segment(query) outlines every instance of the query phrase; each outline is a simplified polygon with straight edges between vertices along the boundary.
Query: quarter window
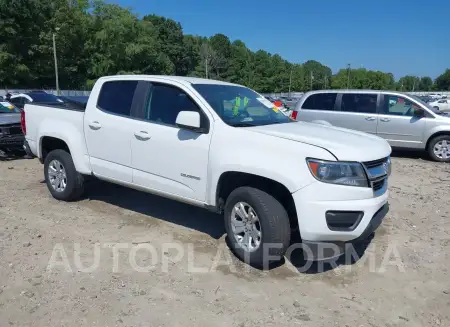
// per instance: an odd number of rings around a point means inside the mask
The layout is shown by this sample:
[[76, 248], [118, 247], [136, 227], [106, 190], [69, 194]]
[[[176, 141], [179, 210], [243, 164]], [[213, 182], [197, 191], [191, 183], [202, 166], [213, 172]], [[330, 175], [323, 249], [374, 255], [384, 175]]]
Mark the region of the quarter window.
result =
[[343, 94], [341, 104], [341, 111], [347, 112], [375, 114], [377, 110], [377, 94], [366, 94], [350, 93], [346, 93], [348, 94]]
[[98, 100], [97, 105], [100, 109], [116, 114], [124, 116], [130, 116], [134, 96], [138, 81], [113, 81], [109, 82], [105, 82], [102, 87], [99, 96]]
[[308, 97], [305, 101], [302, 106], [302, 109], [311, 110], [325, 110], [327, 111], [334, 110], [335, 102], [337, 95], [337, 93], [316, 93], [318, 94], [313, 94]]

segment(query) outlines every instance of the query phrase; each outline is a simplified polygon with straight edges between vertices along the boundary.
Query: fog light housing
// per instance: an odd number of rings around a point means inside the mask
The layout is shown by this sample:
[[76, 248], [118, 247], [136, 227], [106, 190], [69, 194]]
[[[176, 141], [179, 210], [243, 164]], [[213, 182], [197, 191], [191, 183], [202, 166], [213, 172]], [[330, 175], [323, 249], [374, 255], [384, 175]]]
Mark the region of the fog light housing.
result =
[[364, 215], [364, 212], [360, 211], [327, 211], [325, 215], [327, 224], [329, 229], [333, 231], [352, 231], [358, 226]]

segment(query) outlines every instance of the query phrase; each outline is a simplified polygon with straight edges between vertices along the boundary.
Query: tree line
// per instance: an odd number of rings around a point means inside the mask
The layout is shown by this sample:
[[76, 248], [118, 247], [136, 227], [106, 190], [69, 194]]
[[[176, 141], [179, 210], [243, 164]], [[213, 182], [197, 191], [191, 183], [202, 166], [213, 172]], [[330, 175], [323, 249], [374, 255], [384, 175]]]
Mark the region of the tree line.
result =
[[309, 60], [301, 64], [288, 62], [279, 55], [260, 50], [253, 53], [241, 40], [231, 41], [227, 36], [222, 34], [206, 37], [184, 34], [181, 24], [171, 19], [155, 15], [148, 15], [140, 17], [127, 8], [97, 0], [0, 0], [0, 88], [55, 88], [53, 37], [55, 37], [60, 89], [90, 89], [97, 78], [104, 75], [125, 74], [163, 74], [195, 76], [224, 80], [245, 85], [261, 92], [305, 91], [310, 89], [345, 88], [389, 89], [407, 91], [450, 90], [450, 70], [448, 69], [434, 81], [429, 77], [405, 76], [396, 81], [392, 73], [345, 67], [333, 75], [330, 68], [315, 60]]

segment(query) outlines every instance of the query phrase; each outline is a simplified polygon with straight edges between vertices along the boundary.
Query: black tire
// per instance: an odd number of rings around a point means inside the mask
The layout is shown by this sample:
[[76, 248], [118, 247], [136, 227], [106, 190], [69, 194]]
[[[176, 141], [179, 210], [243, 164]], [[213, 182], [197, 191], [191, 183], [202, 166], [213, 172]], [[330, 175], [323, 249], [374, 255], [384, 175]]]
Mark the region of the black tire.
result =
[[441, 109], [437, 106], [432, 107], [435, 109], [439, 110]]
[[[288, 214], [283, 206], [274, 197], [267, 193], [258, 189], [250, 187], [239, 187], [230, 194], [226, 202], [224, 210], [225, 227], [228, 238], [228, 243], [231, 249], [238, 258], [254, 267], [266, 269], [283, 259], [283, 257], [290, 243], [291, 232]], [[254, 210], [258, 217], [261, 230], [261, 242], [259, 247], [252, 252], [245, 250], [239, 245], [234, 235], [231, 224], [231, 214], [234, 207], [239, 202], [244, 202], [250, 205]], [[269, 246], [274, 243], [277, 246]]]
[[441, 141], [446, 140], [450, 147], [450, 135], [442, 135], [440, 136], [435, 137], [429, 142], [427, 151], [432, 160], [440, 162], [450, 162], [450, 158], [444, 159], [446, 158], [439, 158], [434, 152], [434, 148], [436, 144], [437, 143]]
[[[76, 200], [83, 194], [84, 190], [84, 180], [83, 175], [76, 171], [71, 155], [67, 152], [63, 150], [58, 149], [50, 152], [46, 157], [44, 163], [44, 168], [45, 180], [48, 188], [53, 197], [58, 200], [67, 201], [72, 201]], [[54, 160], [58, 160], [63, 166], [65, 170], [67, 183], [65, 189], [62, 191], [56, 191], [51, 184], [48, 173], [49, 165]]]

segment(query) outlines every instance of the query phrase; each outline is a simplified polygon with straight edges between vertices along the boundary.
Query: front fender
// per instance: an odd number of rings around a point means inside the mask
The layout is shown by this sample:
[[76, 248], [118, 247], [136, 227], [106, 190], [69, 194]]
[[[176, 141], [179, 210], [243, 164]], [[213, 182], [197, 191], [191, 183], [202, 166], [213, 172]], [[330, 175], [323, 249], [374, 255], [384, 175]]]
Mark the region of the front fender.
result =
[[[446, 132], [450, 134], [450, 125], [437, 125], [429, 129], [427, 127], [424, 137], [426, 142], [427, 142], [435, 135], [439, 133]], [[450, 119], [449, 120], [450, 122]]]
[[311, 157], [326, 160], [335, 160], [331, 153], [319, 147], [299, 142], [254, 132], [246, 129], [226, 127], [215, 128], [211, 144], [208, 178], [208, 204], [215, 205], [217, 185], [222, 174], [228, 172], [241, 172], [268, 178], [282, 184], [292, 193], [316, 181], [310, 172], [305, 159]]

